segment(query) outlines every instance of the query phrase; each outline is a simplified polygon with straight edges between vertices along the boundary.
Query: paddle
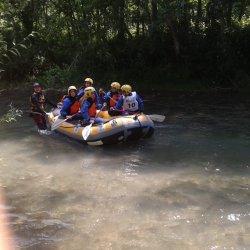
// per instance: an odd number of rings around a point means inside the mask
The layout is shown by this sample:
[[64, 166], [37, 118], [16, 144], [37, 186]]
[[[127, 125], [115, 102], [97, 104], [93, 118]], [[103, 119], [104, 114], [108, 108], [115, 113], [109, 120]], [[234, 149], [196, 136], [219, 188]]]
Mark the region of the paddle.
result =
[[[91, 123], [83, 129], [82, 134], [83, 140], [84, 138], [85, 142], [90, 134], [92, 125], [94, 124], [92, 123]], [[95, 118], [98, 117], [99, 113], [101, 112], [104, 107], [106, 107], [106, 105], [103, 105], [102, 107], [97, 113], [95, 117]]]
[[163, 122], [164, 121], [166, 117], [164, 115], [152, 114], [151, 115], [147, 115], [152, 121], [161, 122]]
[[45, 116], [49, 116], [50, 114], [51, 113], [46, 113], [44, 114], [39, 112], [31, 111], [26, 111], [24, 112], [31, 114], [29, 115], [34, 115], [32, 114], [36, 115]]
[[91, 131], [91, 128], [93, 123], [89, 123], [91, 124], [87, 126], [83, 129], [82, 134], [83, 139], [86, 141]]
[[[152, 121], [159, 122], [163, 122], [164, 121], [166, 117], [163, 115], [153, 114], [149, 114], [151, 115], [147, 115]], [[136, 114], [134, 115], [139, 114], [141, 113], [133, 112], [127, 112], [130, 114]]]
[[62, 120], [63, 119], [58, 119], [53, 123], [51, 127], [51, 131], [52, 131], [58, 128], [59, 126], [60, 128], [60, 125], [69, 119], [70, 119], [79, 113], [76, 113], [74, 114], [70, 117]]

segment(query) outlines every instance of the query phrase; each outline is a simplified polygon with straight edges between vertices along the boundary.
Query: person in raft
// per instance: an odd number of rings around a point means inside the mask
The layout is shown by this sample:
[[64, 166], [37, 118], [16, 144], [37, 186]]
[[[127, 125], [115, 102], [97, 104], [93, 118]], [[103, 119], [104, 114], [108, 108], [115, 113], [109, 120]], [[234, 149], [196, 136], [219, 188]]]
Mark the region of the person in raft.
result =
[[138, 113], [143, 112], [144, 108], [144, 104], [142, 100], [138, 94], [134, 91], [132, 93], [132, 88], [131, 86], [126, 84], [121, 87], [122, 95], [119, 99], [117, 103], [114, 107], [115, 108], [111, 108], [111, 115], [120, 115], [118, 114], [127, 115], [133, 113]]
[[85, 92], [84, 94], [85, 98], [82, 104], [80, 109], [83, 120], [83, 125], [87, 125], [91, 123], [93, 124], [104, 123], [105, 121], [104, 119], [97, 117], [97, 107], [98, 105], [95, 93], [96, 92], [95, 88], [91, 87], [87, 87], [86, 89], [85, 87]]
[[120, 91], [121, 86], [120, 83], [116, 82], [112, 82], [111, 85], [111, 90], [105, 94], [104, 98], [103, 96], [104, 103], [106, 103], [109, 110], [112, 106], [113, 108], [117, 103], [121, 95], [121, 89]]
[[45, 112], [45, 105], [47, 104], [55, 108], [57, 107], [57, 105], [51, 102], [43, 93], [41, 85], [38, 83], [34, 83], [33, 86], [34, 91], [32, 95], [30, 97], [30, 101], [31, 109], [30, 116], [32, 117], [38, 128], [38, 132], [42, 134], [46, 134], [47, 128], [45, 116], [50, 114]]
[[[93, 79], [92, 79], [88, 77], [89, 78], [85, 78], [83, 85], [79, 88], [79, 90], [76, 96], [76, 100], [80, 101], [80, 104], [82, 104], [84, 100], [85, 96], [84, 97], [85, 89], [88, 87], [92, 87], [94, 83]], [[97, 108], [100, 109], [102, 106], [98, 93], [95, 90], [95, 95], [97, 104]]]
[[80, 105], [79, 101], [76, 100], [77, 88], [74, 86], [69, 86], [68, 91], [68, 95], [64, 95], [61, 101], [62, 105], [62, 107], [60, 111], [60, 113], [63, 119], [68, 118], [66, 119], [71, 119], [74, 114], [74, 118], [80, 118], [76, 115], [80, 110]]
[[104, 102], [104, 96], [107, 94], [103, 91], [105, 90], [101, 87], [98, 92], [98, 93], [100, 100], [101, 104], [105, 103]]

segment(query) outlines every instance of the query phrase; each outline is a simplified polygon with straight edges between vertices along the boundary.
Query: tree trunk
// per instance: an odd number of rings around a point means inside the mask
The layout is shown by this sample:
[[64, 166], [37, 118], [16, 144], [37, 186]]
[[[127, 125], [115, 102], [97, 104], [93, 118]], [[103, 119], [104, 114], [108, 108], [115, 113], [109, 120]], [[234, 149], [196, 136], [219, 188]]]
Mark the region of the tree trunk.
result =
[[247, 0], [241, 0], [241, 3], [239, 13], [238, 19], [240, 22], [242, 18], [245, 13]]
[[140, 0], [137, 0], [136, 3], [137, 7], [136, 18], [136, 36], [139, 37], [140, 33], [140, 18], [141, 20], [140, 15]]
[[126, 32], [125, 23], [125, 17], [124, 12], [125, 4], [125, 0], [116, 0], [116, 1], [114, 5], [114, 17], [117, 17], [117, 33], [118, 31], [117, 37], [122, 40], [126, 39], [125, 38], [125, 30]]
[[227, 27], [231, 28], [229, 27], [231, 27], [232, 15], [232, 9], [233, 5], [232, 7], [233, 3], [232, 0], [228, 0], [228, 7], [226, 21], [227, 19]]
[[153, 0], [151, 1], [152, 9], [151, 20], [152, 30], [153, 32], [157, 30], [158, 28], [158, 23], [157, 25], [158, 17], [158, 11], [157, 0]]
[[166, 21], [168, 26], [173, 40], [175, 53], [176, 59], [177, 62], [179, 60], [180, 52], [180, 45], [176, 30], [176, 28], [174, 26], [174, 22], [172, 17], [167, 17], [167, 20]]
[[35, 16], [34, 5], [34, 0], [30, 0], [32, 1], [27, 2], [27, 4], [23, 10], [22, 13], [22, 22], [26, 30], [26, 35], [30, 34], [33, 30], [34, 14]]
[[200, 23], [202, 16], [202, 1], [200, 0], [198, 0], [197, 9], [197, 15], [196, 17], [195, 28], [197, 32], [199, 29]]

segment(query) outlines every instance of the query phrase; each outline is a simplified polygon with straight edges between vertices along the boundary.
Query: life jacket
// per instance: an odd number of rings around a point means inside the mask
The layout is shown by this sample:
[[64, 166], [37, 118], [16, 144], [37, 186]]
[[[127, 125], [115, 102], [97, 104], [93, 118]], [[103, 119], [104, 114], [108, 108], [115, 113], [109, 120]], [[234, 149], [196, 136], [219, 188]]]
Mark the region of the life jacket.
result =
[[97, 107], [96, 102], [92, 102], [91, 106], [89, 108], [89, 116], [91, 117], [95, 117], [96, 113], [96, 109]]
[[123, 110], [128, 111], [137, 111], [138, 109], [138, 103], [136, 99], [136, 92], [132, 92], [131, 95], [127, 96], [123, 96]]
[[112, 97], [111, 95], [109, 106], [110, 104], [110, 107], [114, 107], [117, 103], [120, 96], [120, 94], [118, 93], [114, 93]]
[[42, 93], [38, 93], [34, 92], [30, 98], [31, 110], [31, 111], [36, 112], [37, 110], [38, 112], [37, 107], [32, 101], [32, 97], [35, 96], [37, 99], [37, 101], [41, 109], [44, 109], [45, 97]]
[[70, 108], [70, 114], [73, 114], [78, 113], [78, 112], [80, 108], [80, 102], [79, 101], [75, 101], [71, 107]]
[[78, 113], [78, 112], [80, 108], [80, 102], [76, 100], [72, 101], [72, 98], [68, 95], [64, 95], [61, 100], [62, 105], [63, 103], [65, 99], [65, 98], [69, 98], [72, 102], [71, 106], [70, 107], [70, 111], [69, 115], [74, 115], [72, 114]]

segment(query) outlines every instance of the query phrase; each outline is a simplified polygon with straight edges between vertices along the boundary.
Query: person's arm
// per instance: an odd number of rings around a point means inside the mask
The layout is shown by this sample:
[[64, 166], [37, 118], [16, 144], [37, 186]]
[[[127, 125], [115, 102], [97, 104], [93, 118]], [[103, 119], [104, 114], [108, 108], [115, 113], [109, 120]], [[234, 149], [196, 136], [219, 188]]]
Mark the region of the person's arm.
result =
[[71, 100], [70, 102], [69, 98], [65, 98], [63, 102], [62, 108], [61, 108], [60, 112], [61, 116], [65, 119], [67, 115], [69, 115], [70, 108], [71, 104]]
[[100, 102], [100, 98], [97, 92], [95, 90], [94, 94], [95, 92], [96, 101], [97, 105], [97, 109], [101, 109], [102, 105], [101, 100]]
[[106, 103], [108, 108], [110, 107], [110, 103], [111, 93], [110, 91], [106, 93], [103, 98], [104, 103]]
[[104, 95], [103, 99], [107, 104], [109, 101], [111, 96], [111, 92], [110, 91], [108, 92]]
[[84, 94], [84, 89], [80, 89], [75, 98], [77, 99], [75, 100], [80, 100], [81, 98]]
[[120, 97], [117, 102], [118, 103], [114, 106], [114, 110], [122, 110], [123, 104], [123, 96], [120, 96]]
[[82, 105], [81, 108], [81, 113], [83, 117], [84, 120], [86, 121], [90, 121], [90, 117], [89, 112], [90, 102], [86, 100], [85, 100]]
[[140, 95], [136, 95], [136, 99], [138, 103], [138, 111], [143, 112], [144, 110], [144, 104], [142, 100], [139, 96]]
[[108, 95], [107, 97], [108, 93], [106, 93], [103, 97], [103, 101], [107, 103]]

